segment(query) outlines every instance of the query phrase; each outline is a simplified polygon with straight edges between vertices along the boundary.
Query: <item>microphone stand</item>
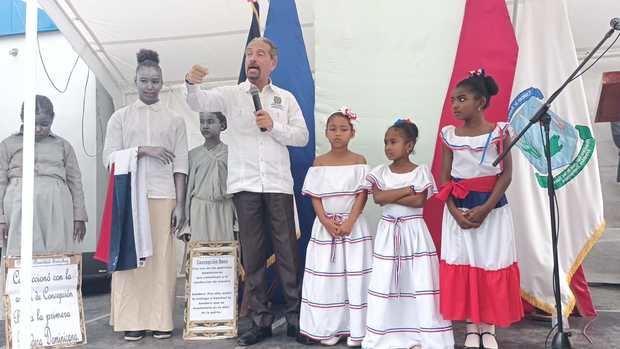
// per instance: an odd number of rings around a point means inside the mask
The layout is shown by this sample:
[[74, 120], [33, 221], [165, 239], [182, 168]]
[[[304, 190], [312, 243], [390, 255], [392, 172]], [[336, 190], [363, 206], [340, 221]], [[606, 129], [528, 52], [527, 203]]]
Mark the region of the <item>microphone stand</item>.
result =
[[603, 38], [575, 70], [565, 82], [551, 95], [530, 120], [527, 125], [493, 163], [494, 167], [500, 163], [523, 136], [531, 126], [540, 122], [544, 130], [544, 134], [545, 140], [544, 149], [547, 165], [547, 192], [549, 200], [549, 209], [550, 215], [553, 258], [554, 265], [553, 270], [553, 286], [558, 330], [553, 338], [551, 348], [554, 349], [570, 349], [569, 333], [564, 331], [559, 273], [558, 250], [558, 239], [556, 223], [555, 200], [556, 198], [552, 171], [550, 149], [550, 126], [551, 118], [548, 112], [551, 106], [551, 104], [600, 48], [612, 35], [616, 29], [612, 28], [607, 32]]

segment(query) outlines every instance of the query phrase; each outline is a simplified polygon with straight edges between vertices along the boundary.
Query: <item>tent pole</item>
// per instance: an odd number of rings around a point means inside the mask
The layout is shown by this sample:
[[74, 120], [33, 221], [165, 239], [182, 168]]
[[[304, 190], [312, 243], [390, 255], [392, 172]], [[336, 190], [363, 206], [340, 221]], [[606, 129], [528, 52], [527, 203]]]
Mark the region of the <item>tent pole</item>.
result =
[[22, 192], [21, 242], [20, 289], [21, 306], [18, 326], [19, 330], [20, 348], [31, 348], [31, 305], [33, 220], [34, 156], [35, 107], [36, 63], [35, 57], [37, 46], [37, 0], [27, 0], [26, 7], [25, 40], [24, 71], [24, 86], [23, 155]]

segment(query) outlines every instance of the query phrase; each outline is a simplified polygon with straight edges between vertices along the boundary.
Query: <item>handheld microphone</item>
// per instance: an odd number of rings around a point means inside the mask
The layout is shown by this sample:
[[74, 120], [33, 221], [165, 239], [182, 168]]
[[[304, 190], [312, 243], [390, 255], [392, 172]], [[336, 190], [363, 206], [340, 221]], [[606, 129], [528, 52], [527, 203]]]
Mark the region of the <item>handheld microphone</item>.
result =
[[616, 18], [612, 18], [610, 22], [610, 26], [615, 30], [619, 30], [620, 32], [620, 17], [614, 17]]
[[[262, 109], [262, 107], [259, 95], [259, 90], [255, 87], [257, 86], [251, 86], [250, 91], [255, 109], [255, 111], [258, 111]], [[261, 132], [265, 132], [268, 130], [265, 128], [261, 127], [260, 130]]]

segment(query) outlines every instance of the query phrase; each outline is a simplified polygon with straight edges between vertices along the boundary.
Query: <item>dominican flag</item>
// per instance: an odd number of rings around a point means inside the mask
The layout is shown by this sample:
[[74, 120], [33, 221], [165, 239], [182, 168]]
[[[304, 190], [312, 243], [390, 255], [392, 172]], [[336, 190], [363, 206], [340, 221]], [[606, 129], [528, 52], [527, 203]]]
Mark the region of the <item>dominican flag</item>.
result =
[[312, 225], [315, 218], [311, 200], [301, 194], [302, 188], [307, 171], [314, 161], [315, 151], [314, 109], [315, 105], [315, 88], [301, 26], [295, 2], [294, 0], [279, 0], [269, 2], [269, 9], [264, 36], [270, 39], [278, 48], [278, 64], [272, 75], [272, 80], [275, 85], [287, 90], [294, 95], [303, 113], [309, 132], [309, 141], [305, 147], [289, 147], [292, 174], [294, 182], [295, 205], [296, 203], [298, 223], [301, 234], [299, 238], [299, 265], [301, 269], [305, 263], [305, 252], [311, 233]]
[[[429, 164], [438, 181], [441, 164], [441, 143], [439, 132], [444, 125], [460, 123], [451, 114], [450, 94], [457, 82], [467, 77], [469, 71], [482, 68], [497, 81], [500, 91], [484, 114], [490, 122], [508, 122], [510, 102], [528, 87], [538, 88], [546, 95], [551, 93], [576, 65], [575, 50], [563, 0], [526, 1], [519, 14], [518, 39], [511, 21], [510, 12], [504, 0], [449, 0], [434, 2], [398, 0], [385, 4], [381, 2], [356, 2], [354, 6], [347, 0], [333, 0], [315, 3], [315, 56], [317, 154], [329, 151], [329, 144], [323, 135], [327, 117], [342, 105], [348, 105], [359, 115], [355, 137], [350, 145], [353, 150], [365, 155], [371, 167], [388, 162], [383, 151], [384, 131], [399, 118], [408, 118], [415, 122], [420, 132], [412, 160], [420, 164]], [[570, 311], [575, 302], [568, 285], [579, 265], [601, 232], [603, 225], [601, 192], [593, 140], [588, 132], [590, 124], [580, 81], [571, 86], [576, 92], [556, 102], [558, 115], [566, 119], [572, 127], [583, 125], [575, 130], [575, 153], [568, 154], [565, 147], [562, 156], [569, 162], [557, 167], [558, 177], [576, 159], [581, 149], [590, 157], [588, 163], [583, 161], [564, 172], [559, 180], [563, 185], [558, 194], [561, 213], [561, 272], [563, 299], [566, 311]], [[535, 168], [523, 155], [523, 149], [512, 150], [513, 162], [513, 180], [507, 196], [515, 217], [518, 261], [521, 267], [521, 294], [536, 306], [551, 311], [553, 306], [551, 247], [545, 204], [546, 189], [540, 186]], [[441, 250], [441, 219], [444, 205], [433, 198], [424, 206], [425, 217], [437, 249]], [[369, 221], [377, 221], [380, 216], [380, 208], [369, 202], [364, 213]], [[578, 206], [579, 198], [594, 199], [595, 205], [585, 208]], [[582, 296], [589, 302], [589, 295], [586, 291]], [[560, 65], [557, 57], [563, 57]]]
[[94, 259], [106, 263], [110, 272], [134, 269], [140, 266], [143, 260], [152, 256], [153, 250], [152, 245], [146, 186], [146, 170], [144, 166], [139, 166], [139, 161], [137, 157], [137, 147], [111, 153], [109, 161], [109, 179], [102, 219], [100, 235], [95, 254]]

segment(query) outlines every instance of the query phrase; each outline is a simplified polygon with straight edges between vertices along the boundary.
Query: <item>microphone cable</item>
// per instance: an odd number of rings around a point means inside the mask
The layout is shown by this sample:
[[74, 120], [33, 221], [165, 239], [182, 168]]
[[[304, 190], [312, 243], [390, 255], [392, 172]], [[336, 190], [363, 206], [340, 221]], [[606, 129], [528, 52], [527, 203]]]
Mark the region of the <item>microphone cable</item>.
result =
[[592, 63], [569, 81], [569, 83], [573, 81], [578, 78], [593, 67], [614, 45], [618, 40], [620, 37], [620, 33], [618, 33], [618, 34], [614, 40], [600, 56], [596, 58], [594, 62]]
[[64, 87], [65, 88], [61, 89], [55, 84], [48, 71], [41, 51], [40, 44], [39, 35], [37, 35], [37, 49], [40, 60], [45, 74], [52, 87], [61, 94], [64, 94], [68, 89], [68, 87], [80, 57], [79, 55], [76, 55], [76, 58], [70, 71]]

